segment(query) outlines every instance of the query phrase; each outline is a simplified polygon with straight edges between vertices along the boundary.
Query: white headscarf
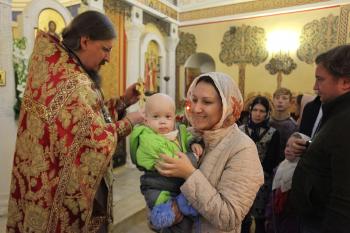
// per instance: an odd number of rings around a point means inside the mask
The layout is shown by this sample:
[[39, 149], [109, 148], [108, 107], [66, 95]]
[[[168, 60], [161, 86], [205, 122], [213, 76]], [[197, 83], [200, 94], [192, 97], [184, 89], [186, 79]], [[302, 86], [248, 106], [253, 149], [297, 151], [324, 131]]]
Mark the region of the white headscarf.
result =
[[[220, 120], [212, 129], [204, 131], [198, 132], [195, 128], [194, 130], [202, 135], [205, 141], [210, 141], [215, 139], [213, 138], [221, 139], [226, 133], [227, 128], [235, 124], [238, 119], [243, 108], [243, 99], [241, 93], [234, 80], [228, 75], [223, 73], [217, 72], [210, 72], [201, 75], [194, 79], [194, 80], [190, 86], [187, 95], [187, 103], [190, 108], [191, 102], [191, 97], [193, 90], [196, 86], [200, 78], [205, 76], [209, 77], [213, 80], [215, 85], [219, 92], [222, 102], [222, 116]], [[186, 109], [186, 116], [190, 123], [192, 123], [192, 115], [191, 111]]]

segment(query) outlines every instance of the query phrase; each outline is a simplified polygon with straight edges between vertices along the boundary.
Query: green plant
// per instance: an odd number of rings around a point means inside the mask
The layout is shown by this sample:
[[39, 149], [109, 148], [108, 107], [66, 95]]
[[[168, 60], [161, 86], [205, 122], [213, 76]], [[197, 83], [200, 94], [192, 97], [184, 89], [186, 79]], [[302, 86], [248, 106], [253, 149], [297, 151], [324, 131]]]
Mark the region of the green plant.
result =
[[16, 98], [17, 100], [14, 106], [15, 115], [16, 119], [18, 118], [23, 95], [25, 88], [28, 70], [28, 59], [25, 57], [24, 52], [25, 48], [26, 50], [26, 45], [27, 41], [25, 37], [21, 37], [23, 38], [16, 39], [14, 40], [13, 45], [13, 65], [15, 78], [16, 90]]

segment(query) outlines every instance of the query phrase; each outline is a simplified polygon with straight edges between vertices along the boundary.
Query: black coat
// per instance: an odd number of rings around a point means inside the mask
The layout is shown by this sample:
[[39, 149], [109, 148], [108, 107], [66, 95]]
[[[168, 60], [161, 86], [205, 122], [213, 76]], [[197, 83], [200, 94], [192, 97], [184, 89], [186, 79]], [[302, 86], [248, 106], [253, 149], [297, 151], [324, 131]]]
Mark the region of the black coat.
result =
[[350, 233], [350, 143], [349, 139], [350, 125], [350, 92], [336, 98], [332, 101], [323, 105], [323, 117], [321, 123], [320, 129], [316, 134], [312, 142], [305, 153], [301, 158], [296, 169], [293, 177], [292, 188], [290, 197], [297, 212], [304, 223], [313, 222], [315, 227], [319, 228], [317, 232], [324, 233]]
[[311, 137], [313, 127], [319, 112], [321, 105], [320, 97], [318, 95], [314, 100], [306, 104], [304, 108], [300, 124], [299, 131], [299, 132]]

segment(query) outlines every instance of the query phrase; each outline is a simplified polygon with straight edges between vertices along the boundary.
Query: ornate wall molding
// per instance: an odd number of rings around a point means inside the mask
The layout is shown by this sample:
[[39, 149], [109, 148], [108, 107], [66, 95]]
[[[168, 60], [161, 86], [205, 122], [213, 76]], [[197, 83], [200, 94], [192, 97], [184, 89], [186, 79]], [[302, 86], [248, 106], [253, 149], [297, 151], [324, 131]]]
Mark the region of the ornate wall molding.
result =
[[108, 0], [104, 0], [103, 5], [104, 3], [104, 9], [106, 9], [106, 11], [110, 11], [110, 12], [122, 14], [128, 17], [130, 17], [131, 13], [131, 6], [122, 1]]
[[350, 5], [344, 5], [346, 6], [342, 6], [341, 9], [339, 21], [338, 38], [338, 45], [345, 44], [349, 41], [350, 37], [349, 33], [348, 32], [350, 31], [349, 28], [349, 21]]
[[136, 0], [139, 2], [147, 6], [152, 8], [157, 11], [163, 13], [163, 14], [168, 16], [176, 20], [178, 20], [178, 12], [174, 9], [170, 7], [158, 0]]
[[167, 22], [159, 19], [145, 12], [143, 12], [143, 24], [145, 25], [149, 23], [151, 23], [155, 25], [161, 33], [165, 36], [169, 36], [170, 34], [170, 24]]
[[232, 26], [229, 30], [225, 32], [221, 44], [221, 50], [219, 56], [220, 61], [228, 66], [232, 66], [234, 64], [239, 64], [239, 87], [244, 97], [245, 83], [245, 65], [250, 64], [256, 66], [263, 62], [267, 59], [268, 55], [266, 48], [266, 39], [265, 30], [260, 27], [243, 25], [240, 27], [236, 27]]
[[189, 56], [197, 52], [196, 51], [197, 45], [195, 36], [193, 34], [189, 33], [181, 32], [180, 30], [180, 34], [179, 36], [180, 40], [177, 46], [176, 51], [176, 64], [177, 66], [184, 65]]
[[294, 61], [287, 53], [282, 53], [277, 54], [271, 58], [269, 62], [265, 65], [265, 69], [268, 70], [271, 75], [273, 75], [277, 74], [277, 89], [281, 87], [282, 85], [282, 73], [286, 75], [290, 74], [295, 68], [296, 70], [297, 65]]
[[238, 27], [232, 26], [229, 30], [225, 32], [221, 44], [220, 61], [229, 66], [233, 64], [251, 64], [256, 66], [267, 59], [268, 53], [266, 49], [266, 37], [264, 28], [254, 26], [244, 25]]
[[238, 14], [274, 9], [286, 7], [298, 6], [301, 5], [315, 3], [326, 2], [330, 0], [296, 0], [298, 1], [292, 0], [260, 0], [258, 1], [252, 1], [229, 5], [222, 6], [204, 9], [185, 12], [179, 14], [180, 21], [196, 20], [201, 19], [219, 17]]
[[308, 64], [312, 64], [317, 56], [321, 53], [326, 51], [336, 46], [338, 42], [337, 37], [338, 32], [338, 28], [339, 16], [333, 16], [331, 13], [328, 17], [324, 17], [319, 20], [314, 20], [304, 25], [300, 38], [300, 45], [297, 51], [297, 56], [300, 60], [305, 62]]

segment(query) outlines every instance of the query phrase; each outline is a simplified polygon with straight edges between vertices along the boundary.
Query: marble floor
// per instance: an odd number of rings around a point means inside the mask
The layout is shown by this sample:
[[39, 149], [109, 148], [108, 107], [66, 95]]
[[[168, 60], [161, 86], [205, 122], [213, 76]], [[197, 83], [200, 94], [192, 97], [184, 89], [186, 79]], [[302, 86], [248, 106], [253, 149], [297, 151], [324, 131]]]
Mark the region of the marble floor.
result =
[[[112, 232], [115, 233], [150, 233], [154, 232], [150, 230], [147, 225], [147, 219], [145, 206], [145, 202], [140, 192], [139, 187], [139, 178], [142, 173], [135, 168], [128, 166], [123, 166], [114, 170], [115, 177], [114, 190], [114, 226]], [[5, 232], [6, 216], [0, 216], [0, 233]]]

